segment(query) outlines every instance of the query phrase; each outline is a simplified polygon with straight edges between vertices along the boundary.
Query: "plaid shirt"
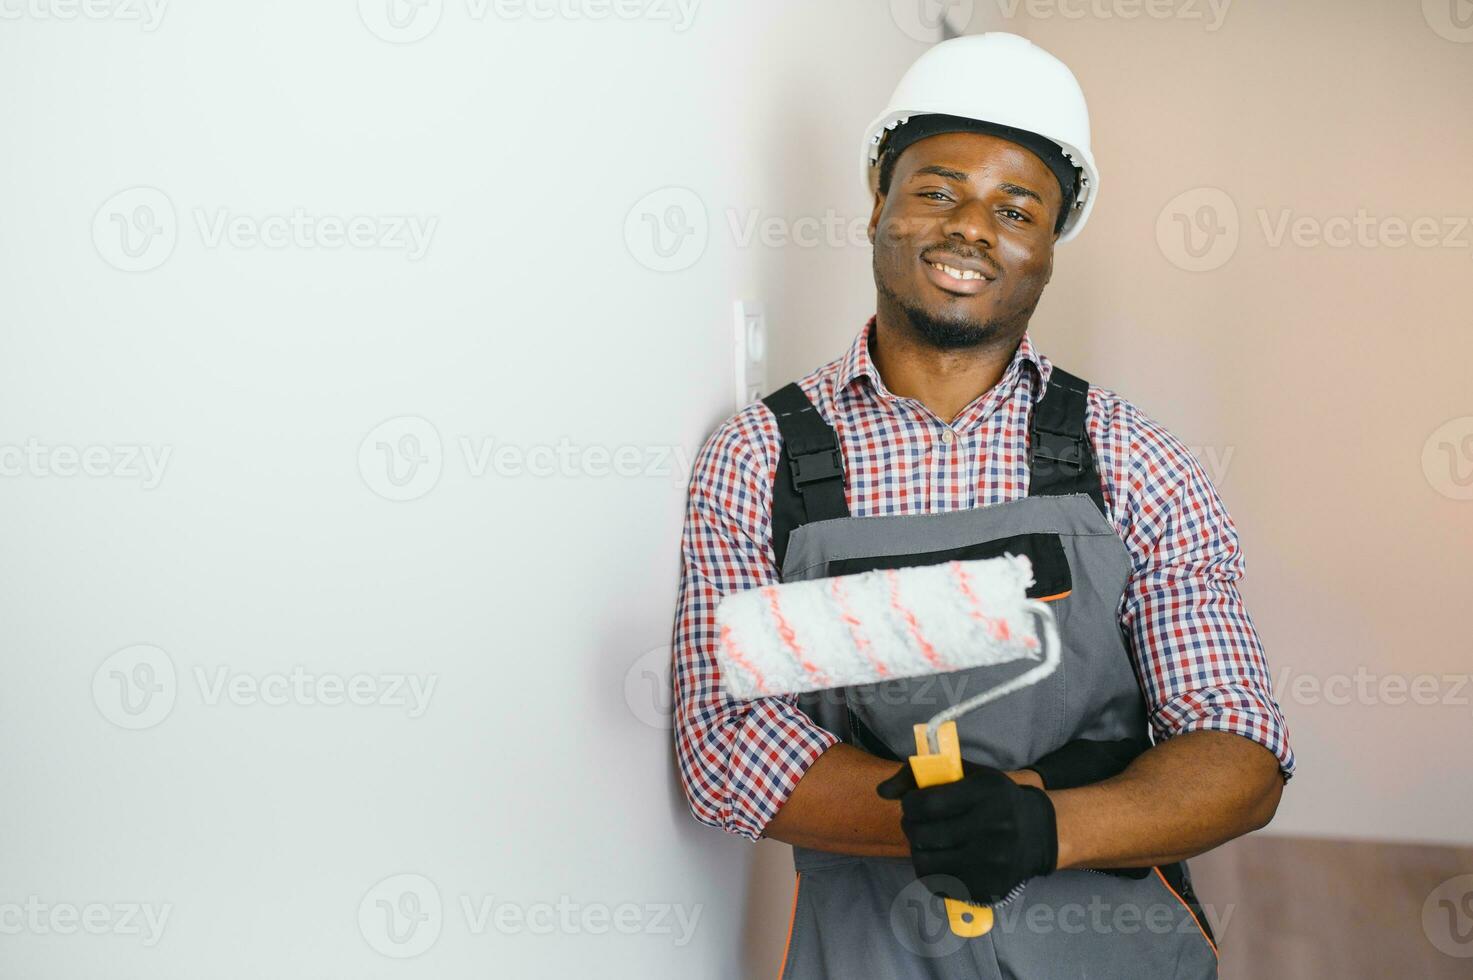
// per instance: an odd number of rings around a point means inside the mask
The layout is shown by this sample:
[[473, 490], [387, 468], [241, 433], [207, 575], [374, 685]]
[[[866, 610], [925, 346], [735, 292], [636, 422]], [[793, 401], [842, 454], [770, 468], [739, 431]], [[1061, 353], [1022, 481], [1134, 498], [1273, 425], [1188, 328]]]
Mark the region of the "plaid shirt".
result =
[[[1293, 773], [1294, 759], [1260, 642], [1235, 585], [1245, 570], [1235, 527], [1197, 458], [1170, 433], [1110, 390], [1089, 388], [1087, 422], [1111, 524], [1128, 549], [1133, 568], [1117, 615], [1142, 685], [1156, 741], [1196, 729], [1232, 732], [1261, 743], [1277, 756], [1285, 780]], [[813, 761], [838, 739], [800, 712], [792, 695], [739, 702], [724, 695], [714, 654], [716, 605], [724, 595], [780, 581], [770, 541], [771, 486], [782, 443], [773, 414], [758, 400], [727, 420], [706, 440], [693, 467], [682, 537], [682, 568], [673, 633], [674, 738], [682, 781], [693, 815], [702, 822], [756, 841]], [[915, 514], [990, 506], [1028, 495], [1026, 443], [1030, 408], [1048, 382], [1052, 367], [1025, 336], [998, 384], [968, 405], [948, 426], [916, 399], [895, 396], [883, 383], [867, 349], [872, 317], [845, 354], [798, 383], [837, 434], [845, 461], [847, 506], [855, 517]]]

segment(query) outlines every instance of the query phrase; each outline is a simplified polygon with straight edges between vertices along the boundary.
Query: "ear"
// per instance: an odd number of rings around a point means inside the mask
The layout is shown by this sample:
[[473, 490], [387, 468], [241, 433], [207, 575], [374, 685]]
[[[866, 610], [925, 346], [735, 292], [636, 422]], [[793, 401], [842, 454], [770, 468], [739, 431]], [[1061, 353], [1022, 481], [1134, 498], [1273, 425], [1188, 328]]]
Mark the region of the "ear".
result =
[[873, 246], [879, 220], [885, 201], [885, 196], [876, 191], [871, 215], [868, 224], [867, 233], [869, 241]]
[[878, 160], [869, 168], [867, 183], [874, 200], [868, 226], [867, 233], [870, 244], [874, 245], [876, 232], [886, 195], [879, 190], [879, 179], [881, 168]]

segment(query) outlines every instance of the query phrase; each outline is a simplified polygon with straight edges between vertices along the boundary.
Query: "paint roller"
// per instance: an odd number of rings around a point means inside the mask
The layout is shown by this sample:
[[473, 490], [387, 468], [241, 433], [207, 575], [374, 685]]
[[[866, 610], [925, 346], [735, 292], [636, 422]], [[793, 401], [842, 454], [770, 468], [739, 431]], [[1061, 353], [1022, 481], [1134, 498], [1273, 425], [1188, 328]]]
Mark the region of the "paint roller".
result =
[[[914, 725], [916, 753], [908, 758], [918, 786], [927, 787], [961, 780], [963, 771], [955, 718], [1041, 680], [1058, 668], [1061, 648], [1053, 612], [1044, 601], [1027, 599], [1026, 590], [1035, 583], [1027, 556], [1006, 556], [866, 572], [763, 587], [727, 595], [716, 609], [719, 634], [717, 657], [723, 685], [731, 696], [741, 700], [875, 683], [1021, 661], [1037, 661], [1032, 668], [938, 713], [926, 723]], [[947, 898], [945, 903], [950, 929], [959, 936], [981, 936], [993, 926], [992, 908]]]

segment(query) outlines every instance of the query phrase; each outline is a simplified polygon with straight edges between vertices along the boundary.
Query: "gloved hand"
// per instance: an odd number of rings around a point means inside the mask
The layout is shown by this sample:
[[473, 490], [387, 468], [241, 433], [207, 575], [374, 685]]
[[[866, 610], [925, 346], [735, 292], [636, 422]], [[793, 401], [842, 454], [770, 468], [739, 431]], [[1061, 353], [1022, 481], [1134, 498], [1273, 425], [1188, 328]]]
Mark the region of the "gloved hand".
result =
[[1143, 737], [1110, 741], [1075, 739], [1026, 767], [1038, 774], [1046, 789], [1056, 790], [1080, 787], [1103, 781], [1119, 774], [1137, 757], [1150, 747], [1150, 742]]
[[[999, 770], [983, 766], [965, 766], [963, 778], [954, 783], [918, 789], [909, 765], [905, 765], [876, 789], [881, 798], [901, 801], [903, 829], [910, 843], [912, 862], [916, 875], [923, 880], [930, 875], [946, 875], [961, 881], [968, 894], [946, 896], [976, 903], [996, 903], [1025, 879], [1055, 871], [1057, 859], [1057, 830], [1053, 804], [1045, 793], [1037, 788], [1020, 786]], [[932, 890], [944, 895], [944, 885]]]

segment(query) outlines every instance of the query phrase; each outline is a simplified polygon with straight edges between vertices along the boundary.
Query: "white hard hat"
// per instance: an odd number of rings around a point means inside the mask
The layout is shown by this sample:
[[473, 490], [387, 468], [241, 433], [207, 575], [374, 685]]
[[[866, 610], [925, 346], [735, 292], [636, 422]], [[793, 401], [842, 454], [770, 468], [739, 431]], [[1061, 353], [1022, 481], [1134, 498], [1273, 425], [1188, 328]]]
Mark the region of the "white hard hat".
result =
[[1099, 176], [1090, 149], [1089, 119], [1084, 95], [1072, 72], [1063, 62], [1023, 37], [1000, 31], [952, 38], [932, 46], [911, 66], [899, 82], [885, 111], [868, 126], [863, 148], [863, 176], [867, 194], [873, 192], [872, 174], [885, 133], [919, 114], [944, 114], [1026, 130], [1056, 143], [1082, 174], [1078, 182], [1074, 205], [1064, 223], [1058, 242], [1073, 239], [1088, 218], [1098, 193]]

